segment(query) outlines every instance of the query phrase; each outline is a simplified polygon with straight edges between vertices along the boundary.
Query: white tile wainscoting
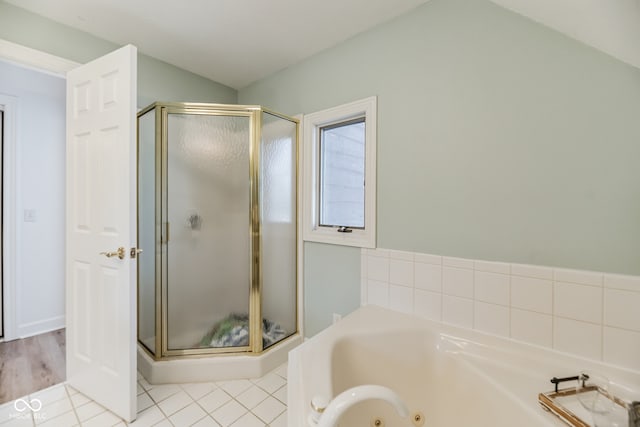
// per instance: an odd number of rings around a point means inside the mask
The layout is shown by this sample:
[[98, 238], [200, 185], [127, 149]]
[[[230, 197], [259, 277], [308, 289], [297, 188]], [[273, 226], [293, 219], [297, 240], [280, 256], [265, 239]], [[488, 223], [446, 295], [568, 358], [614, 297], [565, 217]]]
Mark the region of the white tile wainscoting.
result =
[[361, 296], [363, 305], [373, 304], [443, 322], [549, 348], [640, 371], [640, 277], [538, 266], [485, 261], [382, 249], [361, 249]]

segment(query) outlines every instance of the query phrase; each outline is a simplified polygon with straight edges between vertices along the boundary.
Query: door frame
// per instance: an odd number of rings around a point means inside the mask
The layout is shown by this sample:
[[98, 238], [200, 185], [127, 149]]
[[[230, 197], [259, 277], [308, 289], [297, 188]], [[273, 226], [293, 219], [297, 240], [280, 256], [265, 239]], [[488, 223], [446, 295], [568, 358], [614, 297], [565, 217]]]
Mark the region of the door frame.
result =
[[[18, 98], [0, 94], [0, 104], [4, 105], [4, 143], [3, 192], [3, 220], [2, 241], [3, 246], [2, 257], [3, 267], [2, 271], [3, 297], [0, 313], [3, 317], [4, 336], [1, 340], [8, 341], [18, 338], [17, 333], [17, 319], [16, 306], [18, 299], [19, 287], [15, 286], [20, 280], [20, 254], [18, 249], [22, 228], [19, 212], [21, 205], [21, 199], [18, 193], [19, 176], [16, 169], [22, 154], [18, 143], [17, 120], [20, 114], [20, 107]], [[0, 59], [27, 68], [66, 79], [66, 72], [82, 64], [73, 61], [2, 39], [0, 39]]]
[[[17, 191], [17, 178], [16, 167], [18, 159], [16, 136], [16, 118], [18, 111], [18, 101], [16, 97], [0, 94], [0, 103], [4, 112], [3, 135], [3, 163], [2, 172], [3, 176], [2, 207], [3, 212], [2, 235], [2, 289], [3, 295], [0, 313], [3, 317], [3, 335], [2, 340], [8, 341], [16, 338], [16, 319], [15, 304], [17, 300], [16, 293], [16, 286], [18, 273], [16, 268], [20, 257], [16, 243], [21, 230], [17, 226], [17, 208], [19, 201], [19, 195]], [[15, 209], [9, 209], [10, 205]]]

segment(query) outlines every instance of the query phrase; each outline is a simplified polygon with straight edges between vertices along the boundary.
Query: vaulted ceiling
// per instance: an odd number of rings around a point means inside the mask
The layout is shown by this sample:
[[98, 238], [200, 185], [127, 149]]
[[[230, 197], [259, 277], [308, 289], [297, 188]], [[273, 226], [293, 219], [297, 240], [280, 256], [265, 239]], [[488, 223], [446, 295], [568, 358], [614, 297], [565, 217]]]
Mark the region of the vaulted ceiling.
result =
[[[192, 0], [184, 1], [150, 0], [4, 0], [14, 5], [118, 44], [132, 43], [147, 54], [195, 73], [235, 88], [240, 88], [406, 12], [428, 0]], [[640, 0], [491, 0], [497, 4], [546, 25], [640, 68]]]

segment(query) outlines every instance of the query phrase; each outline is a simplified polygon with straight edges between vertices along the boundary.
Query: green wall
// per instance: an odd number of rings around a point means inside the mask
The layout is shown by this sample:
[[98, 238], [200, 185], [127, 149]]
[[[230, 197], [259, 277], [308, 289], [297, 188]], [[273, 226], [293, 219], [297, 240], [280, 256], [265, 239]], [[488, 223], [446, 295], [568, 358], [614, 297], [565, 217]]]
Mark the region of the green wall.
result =
[[[640, 71], [561, 34], [483, 0], [433, 0], [403, 16], [238, 91], [240, 103], [259, 103], [289, 114], [308, 113], [373, 95], [378, 95], [378, 247], [489, 260], [526, 263], [640, 275]], [[333, 247], [320, 250], [313, 243], [307, 243], [305, 292], [313, 297], [307, 300], [307, 333], [312, 333], [329, 324], [330, 314], [338, 309], [337, 301], [312, 299], [316, 294], [344, 295], [343, 306], [357, 306], [359, 267], [358, 249]], [[314, 275], [324, 268], [342, 272], [329, 277]]]
[[[332, 313], [347, 314], [360, 306], [360, 287], [353, 284], [360, 284], [360, 251], [351, 247], [304, 242], [304, 281], [305, 285], [304, 298], [304, 314], [305, 336], [312, 336], [332, 323]], [[330, 265], [325, 262], [331, 260]], [[355, 270], [353, 266], [359, 267]]]
[[[6, 3], [0, 0], [0, 38], [81, 63], [87, 62], [118, 48], [119, 46], [70, 27], [60, 24]], [[143, 54], [139, 50], [138, 59], [138, 106], [143, 107], [155, 101], [179, 101], [233, 103], [237, 103], [237, 94], [236, 90]]]
[[237, 94], [236, 90], [179, 68], [149, 56], [138, 54], [138, 106], [143, 107], [155, 101], [201, 102], [237, 104]]
[[[262, 104], [287, 114], [307, 113], [377, 94], [378, 98], [378, 247], [483, 259], [540, 264], [640, 275], [640, 168], [635, 165], [640, 156], [640, 71], [593, 49], [483, 0], [433, 0], [405, 15], [236, 92], [237, 91], [144, 55], [139, 55], [138, 103], [141, 107], [155, 100]], [[329, 325], [332, 312], [344, 314], [359, 305], [359, 249], [305, 243], [305, 323], [308, 336]], [[25, 11], [0, 1], [0, 37], [82, 63], [115, 49], [116, 45]]]

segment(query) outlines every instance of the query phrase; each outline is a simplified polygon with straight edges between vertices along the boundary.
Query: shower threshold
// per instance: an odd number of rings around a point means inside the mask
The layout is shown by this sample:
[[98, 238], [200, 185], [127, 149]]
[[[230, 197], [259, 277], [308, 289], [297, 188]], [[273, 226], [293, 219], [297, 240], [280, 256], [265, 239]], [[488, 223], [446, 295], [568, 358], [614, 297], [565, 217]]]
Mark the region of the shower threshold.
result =
[[138, 370], [150, 384], [205, 382], [220, 381], [236, 379], [242, 379], [259, 378], [287, 361], [288, 352], [303, 342], [302, 337], [298, 332], [259, 354], [223, 354], [204, 357], [177, 358], [157, 361], [150, 356], [140, 343], [138, 346], [137, 358], [138, 364]]

